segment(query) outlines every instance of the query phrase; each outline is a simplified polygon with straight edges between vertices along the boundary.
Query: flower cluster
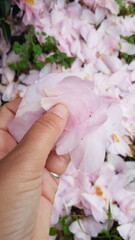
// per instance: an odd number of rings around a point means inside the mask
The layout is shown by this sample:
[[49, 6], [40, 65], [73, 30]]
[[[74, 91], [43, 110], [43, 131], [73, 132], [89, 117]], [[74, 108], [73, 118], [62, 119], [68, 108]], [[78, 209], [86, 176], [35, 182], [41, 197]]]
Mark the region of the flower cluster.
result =
[[76, 170], [73, 165], [70, 165], [65, 174], [61, 178], [57, 194], [52, 217], [52, 224], [56, 224], [58, 220], [59, 215], [69, 215], [71, 211], [72, 206], [76, 206], [80, 209], [84, 209], [85, 216], [80, 221], [81, 229], [77, 221], [73, 222], [70, 226], [70, 230], [74, 233], [76, 237], [75, 239], [90, 239], [90, 237], [97, 237], [98, 233], [103, 229], [107, 229], [107, 222], [108, 218], [107, 214], [108, 210], [108, 206], [110, 206], [111, 216], [111, 224], [113, 224], [113, 221], [117, 221], [119, 225], [117, 229], [121, 236], [126, 240], [130, 239], [134, 240], [135, 229], [134, 231], [135, 221], [135, 214], [134, 210], [135, 204], [135, 183], [133, 182], [135, 174], [135, 162], [126, 162], [121, 158], [113, 154], [109, 154], [107, 158], [107, 162], [104, 162], [100, 170], [93, 174], [86, 173]]
[[[2, 44], [4, 52], [0, 49], [2, 53], [2, 66], [0, 70], [0, 74], [2, 75], [0, 89], [3, 101], [8, 101], [15, 98], [18, 94], [24, 97], [17, 113], [16, 117], [9, 127], [10, 131], [18, 141], [20, 140], [36, 119], [58, 102], [63, 102], [68, 106], [70, 113], [70, 118], [61, 137], [55, 147], [57, 154], [64, 154], [69, 152], [72, 160], [72, 162], [66, 172], [61, 178], [59, 189], [56, 197], [52, 219], [52, 224], [56, 224], [60, 216], [69, 215], [73, 206], [83, 209], [85, 217], [79, 220], [82, 228], [80, 228], [78, 222], [74, 221], [70, 226], [70, 230], [74, 235], [76, 240], [89, 239], [97, 236], [102, 229], [107, 229], [107, 216], [108, 206], [110, 206], [111, 212], [111, 224], [118, 222], [118, 232], [124, 240], [134, 240], [135, 214], [134, 210], [135, 206], [135, 166], [134, 161], [125, 162], [124, 157], [129, 156], [132, 160], [134, 155], [135, 117], [135, 12], [134, 1], [110, 0], [76, 0], [72, 1], [50, 0], [43, 1], [31, 0], [22, 0], [17, 2], [18, 6], [25, 12], [23, 19], [24, 25], [33, 25], [36, 33], [38, 31], [38, 40], [42, 45], [44, 41], [44, 32], [48, 35], [55, 37], [59, 51], [64, 53], [69, 57], [74, 57], [77, 59], [72, 63], [70, 68], [66, 69], [59, 64], [51, 62], [45, 64], [41, 71], [30, 69], [28, 73], [23, 73], [16, 80], [16, 72], [9, 68], [9, 64], [17, 62], [20, 57], [13, 52], [9, 52], [9, 45], [7, 49], [3, 39]], [[107, 154], [105, 162], [105, 151]]]
[[[11, 133], [17, 141], [19, 141], [37, 118], [43, 114], [43, 108], [46, 112], [54, 105], [61, 102], [68, 106], [70, 116], [63, 133], [56, 145], [56, 151], [58, 155], [70, 153], [70, 156], [76, 167], [84, 171], [94, 172], [100, 168], [104, 160], [107, 139], [117, 130], [120, 125], [121, 119], [121, 111], [116, 100], [114, 98], [110, 98], [103, 96], [97, 96], [93, 90], [93, 83], [87, 80], [83, 80], [72, 73], [59, 73], [55, 74], [51, 74], [41, 78], [29, 87], [17, 112], [16, 117], [10, 124], [9, 128]], [[81, 75], [82, 73], [77, 72], [77, 75]], [[97, 144], [97, 150], [95, 149]]]

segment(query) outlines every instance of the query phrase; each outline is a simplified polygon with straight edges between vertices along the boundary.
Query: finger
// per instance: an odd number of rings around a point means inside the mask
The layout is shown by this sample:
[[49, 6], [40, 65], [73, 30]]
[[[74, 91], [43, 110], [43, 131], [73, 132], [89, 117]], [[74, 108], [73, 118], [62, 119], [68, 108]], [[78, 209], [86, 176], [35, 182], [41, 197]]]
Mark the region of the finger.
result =
[[3, 158], [10, 152], [14, 149], [17, 144], [16, 142], [13, 138], [8, 132], [1, 129], [0, 130], [0, 160]]
[[42, 188], [42, 192], [40, 200], [39, 210], [37, 220], [36, 230], [34, 234], [34, 239], [32, 240], [44, 239], [48, 239], [49, 233], [50, 224], [50, 220], [52, 212], [53, 203], [54, 203], [55, 194], [57, 190], [58, 184], [54, 181], [52, 181], [52, 178], [48, 171], [45, 168], [43, 174]]
[[8, 129], [8, 125], [10, 121], [14, 118], [19, 105], [21, 101], [21, 99], [19, 98], [17, 99], [16, 99], [10, 102], [3, 105], [0, 110], [0, 129], [5, 130], [3, 131], [7, 131]]
[[62, 156], [57, 155], [55, 151], [53, 151], [49, 154], [45, 167], [46, 167], [48, 171], [53, 172], [59, 175], [62, 175], [65, 171], [70, 161], [70, 157], [69, 154], [61, 155]]
[[56, 142], [59, 137], [62, 133], [68, 118], [68, 110], [66, 106], [62, 104], [58, 104], [50, 110], [39, 119], [27, 133], [22, 140], [17, 146], [13, 152], [14, 156], [14, 159], [20, 160], [22, 162], [26, 164], [26, 166], [31, 166], [31, 168], [35, 169], [40, 172], [43, 168], [45, 164], [45, 162], [49, 154]]
[[0, 110], [0, 159], [1, 159], [7, 155], [10, 151], [12, 151], [16, 145], [17, 144], [13, 137], [12, 137], [8, 131], [8, 126], [9, 122], [13, 119], [15, 115], [19, 104], [21, 100], [22, 99], [17, 99], [5, 104], [4, 105]]

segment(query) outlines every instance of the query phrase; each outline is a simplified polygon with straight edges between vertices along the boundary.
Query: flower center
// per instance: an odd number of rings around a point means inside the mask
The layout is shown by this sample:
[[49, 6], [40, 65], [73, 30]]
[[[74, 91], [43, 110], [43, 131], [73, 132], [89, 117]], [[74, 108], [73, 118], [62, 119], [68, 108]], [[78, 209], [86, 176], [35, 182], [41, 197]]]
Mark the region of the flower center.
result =
[[34, 0], [25, 0], [26, 3], [30, 5], [34, 5], [34, 3], [35, 5]]
[[101, 188], [97, 186], [96, 187], [95, 192], [97, 196], [101, 196], [99, 197], [103, 196], [103, 192]]

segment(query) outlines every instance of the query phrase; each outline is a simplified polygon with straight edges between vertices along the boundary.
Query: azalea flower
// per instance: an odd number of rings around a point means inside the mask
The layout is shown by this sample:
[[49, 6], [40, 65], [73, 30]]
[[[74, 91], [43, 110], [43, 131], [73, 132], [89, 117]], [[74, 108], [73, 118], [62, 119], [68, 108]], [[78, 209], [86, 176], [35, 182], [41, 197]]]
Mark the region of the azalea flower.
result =
[[[70, 164], [64, 175], [61, 177], [59, 186], [58, 191], [56, 195], [55, 202], [53, 209], [52, 219], [51, 221], [52, 225], [58, 222], [59, 215], [64, 216], [70, 214], [71, 210], [74, 205], [80, 209], [83, 209], [84, 213], [83, 219], [78, 219], [82, 227], [81, 229], [76, 221], [74, 221], [69, 230], [75, 234], [76, 239], [86, 239], [91, 236], [96, 236], [102, 229], [106, 229], [108, 216], [107, 215], [109, 204], [111, 211], [112, 221], [114, 220], [118, 222], [121, 227], [118, 227], [118, 232], [123, 227], [123, 233], [121, 232], [122, 237], [126, 232], [126, 228], [124, 231], [124, 224], [128, 224], [130, 222], [132, 227], [134, 223], [134, 213], [132, 209], [134, 209], [135, 197], [134, 193], [135, 188], [135, 184], [132, 182], [135, 175], [135, 165], [132, 161], [130, 164], [125, 162], [122, 158], [118, 156], [110, 153], [107, 157], [107, 162], [104, 162], [100, 170], [93, 174], [79, 171], [74, 167], [72, 161]], [[93, 235], [93, 230], [94, 228], [95, 235]], [[89, 227], [92, 223], [92, 228]]]
[[101, 223], [97, 222], [91, 217], [87, 217], [85, 218], [81, 220], [80, 219], [78, 224], [78, 221], [74, 221], [70, 226], [69, 228], [72, 233], [74, 233], [75, 239], [78, 240], [90, 240], [92, 236], [93, 237], [97, 237], [99, 232], [100, 232], [104, 229], [106, 229], [105, 223], [104, 225]]
[[12, 83], [9, 83], [5, 89], [4, 94], [3, 92], [2, 100], [6, 102], [9, 101], [10, 101], [16, 98], [18, 93], [18, 87], [16, 83], [14, 82], [10, 82]]
[[[79, 208], [84, 210], [84, 218], [78, 220], [83, 228], [80, 228], [76, 220], [71, 226], [69, 230], [75, 234], [76, 239], [86, 239], [91, 236], [96, 236], [102, 229], [106, 229], [107, 223], [107, 217], [108, 207], [110, 203], [112, 221], [114, 220], [118, 222], [120, 226], [118, 229], [119, 232], [124, 239], [129, 239], [125, 237], [128, 232], [131, 236], [132, 230], [130, 234], [128, 229], [123, 227], [130, 224], [130, 228], [134, 226], [134, 208], [135, 198], [134, 194], [135, 190], [135, 184], [132, 182], [135, 175], [135, 162], [126, 163], [122, 158], [118, 156], [110, 153], [107, 157], [107, 162], [104, 162], [100, 170], [93, 174], [79, 171], [74, 167], [72, 161], [70, 164], [64, 175], [61, 177], [59, 186], [58, 191], [56, 195], [54, 207], [51, 221], [52, 225], [57, 223], [60, 215], [62, 216], [69, 215], [71, 211], [72, 206], [75, 206]], [[91, 230], [90, 224], [95, 223]], [[92, 229], [96, 231], [94, 235]], [[130, 171], [134, 171], [134, 173]]]
[[125, 224], [124, 224], [120, 226], [117, 228], [119, 233], [123, 238], [125, 240], [134, 240], [135, 229], [134, 231], [135, 227], [135, 223], [131, 224], [133, 223], [127, 223]]
[[[100, 167], [104, 160], [106, 143], [106, 138], [110, 136], [119, 125], [121, 118], [121, 112], [116, 102], [113, 100], [98, 96], [93, 91], [93, 85], [90, 81], [86, 81], [71, 74], [52, 74], [42, 78], [29, 87], [17, 113], [15, 120], [10, 125], [10, 131], [18, 141], [23, 137], [26, 132], [37, 118], [45, 111], [47, 111], [54, 105], [61, 102], [68, 106], [70, 116], [62, 135], [56, 144], [56, 151], [59, 156], [70, 152], [71, 159], [74, 159], [74, 163], [77, 168], [81, 168], [82, 170], [94, 172]], [[98, 147], [96, 152], [94, 149], [98, 141]], [[27, 121], [23, 122], [25, 118]], [[117, 115], [117, 118], [113, 117]], [[21, 125], [21, 131], [19, 130]]]
[[96, 1], [92, 0], [93, 1], [89, 0], [82, 0], [83, 3], [90, 7], [94, 6], [96, 8], [98, 6], [108, 9], [112, 14], [116, 14], [117, 15], [119, 11], [119, 7], [117, 3], [113, 0], [108, 1], [106, 0], [94, 0]]

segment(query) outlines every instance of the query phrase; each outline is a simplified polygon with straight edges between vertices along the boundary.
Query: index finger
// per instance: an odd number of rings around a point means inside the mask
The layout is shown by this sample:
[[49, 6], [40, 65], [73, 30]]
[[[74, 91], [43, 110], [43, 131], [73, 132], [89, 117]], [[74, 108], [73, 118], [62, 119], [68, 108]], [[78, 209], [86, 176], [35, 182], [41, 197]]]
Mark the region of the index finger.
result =
[[19, 105], [21, 101], [21, 98], [18, 98], [14, 100], [3, 105], [0, 110], [0, 129], [5, 130], [3, 131], [7, 131], [8, 129], [8, 125], [10, 121], [14, 118]]

